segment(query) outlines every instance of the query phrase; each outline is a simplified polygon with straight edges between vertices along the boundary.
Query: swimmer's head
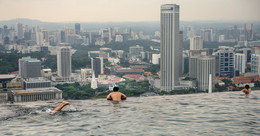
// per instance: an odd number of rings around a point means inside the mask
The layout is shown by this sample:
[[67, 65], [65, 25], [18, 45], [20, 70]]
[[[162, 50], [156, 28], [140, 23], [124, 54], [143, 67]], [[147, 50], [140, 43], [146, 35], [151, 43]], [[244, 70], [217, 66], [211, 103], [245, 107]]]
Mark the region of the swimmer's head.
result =
[[113, 90], [114, 92], [118, 92], [119, 88], [120, 87], [114, 87]]
[[248, 89], [250, 88], [249, 85], [245, 85], [245, 88]]

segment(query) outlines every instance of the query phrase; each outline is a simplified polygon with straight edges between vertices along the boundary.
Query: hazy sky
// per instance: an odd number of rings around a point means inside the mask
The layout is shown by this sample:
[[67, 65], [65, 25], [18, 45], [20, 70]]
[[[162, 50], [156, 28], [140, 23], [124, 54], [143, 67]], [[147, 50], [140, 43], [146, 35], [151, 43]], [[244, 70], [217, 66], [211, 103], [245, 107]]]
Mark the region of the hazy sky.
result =
[[114, 22], [137, 21], [159, 21], [160, 17], [160, 4], [175, 3], [180, 5], [180, 19], [184, 21], [216, 20], [219, 21], [244, 21], [249, 20], [260, 21], [260, 0], [0, 0], [0, 20], [6, 20], [18, 18], [24, 18], [37, 19], [42, 21], [55, 22], [72, 22], [76, 21], [81, 22]]

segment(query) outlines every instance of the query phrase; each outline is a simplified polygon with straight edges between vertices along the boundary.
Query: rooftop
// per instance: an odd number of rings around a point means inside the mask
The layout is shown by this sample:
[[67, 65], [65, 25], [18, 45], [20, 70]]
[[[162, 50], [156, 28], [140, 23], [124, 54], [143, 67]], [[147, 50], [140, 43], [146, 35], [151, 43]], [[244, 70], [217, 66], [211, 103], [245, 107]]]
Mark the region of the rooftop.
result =
[[0, 74], [0, 80], [11, 80], [16, 77], [14, 75]]
[[246, 77], [238, 76], [233, 78], [233, 83], [238, 84], [252, 83], [253, 79], [254, 81], [259, 80], [260, 82], [260, 77], [258, 76], [248, 76]]
[[51, 81], [45, 78], [41, 77], [38, 77], [34, 78], [30, 78], [23, 80], [26, 82], [51, 82]]
[[139, 81], [144, 80], [144, 76], [140, 74], [127, 74], [122, 77], [132, 80], [134, 80]]
[[136, 66], [131, 66], [132, 69], [146, 69], [148, 67], [144, 65], [134, 65]]
[[144, 72], [144, 70], [142, 69], [117, 69], [116, 73], [117, 72], [123, 72], [121, 73], [128, 72]]

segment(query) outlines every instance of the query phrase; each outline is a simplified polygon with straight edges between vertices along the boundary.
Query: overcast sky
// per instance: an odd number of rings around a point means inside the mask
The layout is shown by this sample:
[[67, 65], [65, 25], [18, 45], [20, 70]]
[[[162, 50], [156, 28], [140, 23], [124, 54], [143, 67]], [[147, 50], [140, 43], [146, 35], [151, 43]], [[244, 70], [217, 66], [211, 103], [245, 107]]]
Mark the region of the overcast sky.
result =
[[260, 21], [260, 0], [0, 0], [0, 20], [6, 20], [18, 18], [22, 18], [37, 19], [42, 21], [55, 22], [72, 22], [76, 21], [81, 22], [112, 22], [143, 21], [159, 21], [160, 17], [160, 5], [168, 3], [172, 3], [180, 5], [180, 19], [183, 21], [199, 21], [203, 20], [222, 21]]

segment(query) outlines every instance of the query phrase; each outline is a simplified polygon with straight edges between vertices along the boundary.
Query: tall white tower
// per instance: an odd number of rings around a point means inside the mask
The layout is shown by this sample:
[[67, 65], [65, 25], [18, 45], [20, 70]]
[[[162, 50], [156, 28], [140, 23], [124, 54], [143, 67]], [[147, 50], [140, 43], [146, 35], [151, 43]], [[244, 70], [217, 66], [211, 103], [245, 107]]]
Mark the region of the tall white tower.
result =
[[69, 81], [71, 76], [71, 48], [69, 47], [60, 47], [57, 54], [57, 64], [58, 76], [63, 77], [63, 78], [65, 81]]
[[91, 84], [91, 88], [94, 89], [98, 88], [97, 85], [97, 81], [95, 77], [95, 73], [93, 69], [92, 72], [92, 77]]
[[201, 37], [199, 36], [195, 36], [191, 38], [190, 39], [190, 50], [202, 50], [203, 48], [203, 41]]
[[179, 51], [180, 53], [180, 41], [179, 20], [179, 5], [173, 4], [166, 4], [161, 6], [161, 21], [160, 25], [161, 33], [160, 52], [161, 56], [160, 62], [160, 66], [161, 78], [160, 76], [161, 82], [161, 90], [168, 91], [170, 91], [176, 88], [176, 87], [179, 83], [180, 70], [179, 64], [180, 66], [180, 61], [181, 57]]

